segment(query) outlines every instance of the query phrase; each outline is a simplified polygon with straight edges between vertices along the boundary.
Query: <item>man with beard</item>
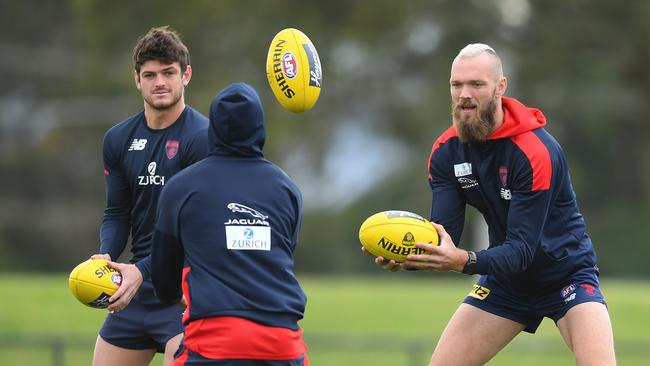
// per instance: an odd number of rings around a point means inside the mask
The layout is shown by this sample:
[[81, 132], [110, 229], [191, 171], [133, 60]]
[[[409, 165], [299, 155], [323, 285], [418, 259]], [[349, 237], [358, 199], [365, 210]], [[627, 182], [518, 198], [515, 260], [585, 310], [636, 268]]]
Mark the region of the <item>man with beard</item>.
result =
[[170, 365], [174, 353], [178, 348], [183, 329], [181, 321], [183, 308], [177, 305], [162, 304], [154, 295], [149, 273], [151, 243], [159, 195], [167, 181], [176, 173], [207, 155], [207, 118], [184, 103], [184, 91], [192, 75], [189, 52], [176, 33], [166, 26], [152, 29], [138, 41], [133, 51], [135, 84], [144, 99], [144, 110], [115, 125], [104, 135], [103, 152], [106, 198], [106, 207], [100, 233], [100, 253], [91, 257], [116, 260], [124, 250], [130, 233], [132, 257], [129, 264], [109, 262], [110, 266], [122, 272], [123, 281], [119, 289], [109, 300], [109, 313], [97, 337], [93, 362], [93, 366], [133, 366], [148, 365], [156, 352], [165, 353], [164, 365]]
[[[607, 308], [599, 286], [595, 252], [578, 208], [569, 175], [567, 162], [559, 144], [544, 128], [547, 120], [540, 110], [527, 107], [515, 99], [504, 97], [507, 86], [499, 57], [491, 47], [483, 44], [470, 44], [460, 51], [452, 64], [450, 81], [453, 125], [434, 142], [429, 161], [428, 178], [433, 195], [430, 218], [441, 238], [439, 247], [421, 242], [415, 245], [427, 251], [422, 255], [409, 255], [403, 264], [377, 257], [375, 262], [387, 270], [416, 269], [431, 271], [451, 271], [481, 275], [477, 283], [449, 321], [432, 356], [430, 365], [478, 365], [486, 363], [522, 331], [534, 333], [544, 317], [552, 318], [579, 365], [615, 365], [612, 329]], [[463, 228], [466, 205], [471, 205], [482, 213], [489, 228], [489, 248], [475, 252], [457, 248]]]

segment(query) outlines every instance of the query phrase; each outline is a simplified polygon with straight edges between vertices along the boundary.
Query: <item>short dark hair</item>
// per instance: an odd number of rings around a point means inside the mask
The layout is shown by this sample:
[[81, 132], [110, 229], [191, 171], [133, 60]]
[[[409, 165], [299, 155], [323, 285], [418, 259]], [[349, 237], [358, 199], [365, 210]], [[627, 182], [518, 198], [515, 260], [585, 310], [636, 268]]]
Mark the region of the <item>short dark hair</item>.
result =
[[188, 50], [181, 40], [177, 32], [173, 30], [168, 26], [150, 28], [148, 33], [139, 39], [133, 50], [133, 59], [135, 63], [135, 71], [139, 74], [141, 66], [147, 61], [152, 60], [157, 60], [167, 64], [179, 62], [181, 68], [181, 72], [184, 72], [190, 63], [190, 55]]

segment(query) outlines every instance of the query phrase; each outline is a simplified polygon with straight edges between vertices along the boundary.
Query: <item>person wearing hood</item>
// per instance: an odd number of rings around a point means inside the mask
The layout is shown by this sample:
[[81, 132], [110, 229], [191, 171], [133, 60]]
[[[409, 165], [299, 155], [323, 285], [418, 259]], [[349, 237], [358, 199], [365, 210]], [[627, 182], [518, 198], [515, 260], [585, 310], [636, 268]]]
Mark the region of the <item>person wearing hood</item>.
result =
[[[612, 330], [607, 308], [599, 286], [596, 255], [577, 204], [564, 154], [558, 142], [544, 129], [547, 120], [540, 110], [527, 107], [515, 99], [503, 96], [507, 86], [499, 57], [491, 47], [483, 44], [471, 44], [462, 49], [452, 64], [450, 82], [453, 124], [434, 142], [428, 164], [428, 179], [433, 195], [430, 218], [440, 237], [440, 246], [423, 243], [415, 244], [427, 252], [417, 255], [409, 255], [403, 264], [377, 257], [374, 261], [386, 270], [415, 269], [433, 271], [450, 271], [482, 275], [447, 325], [431, 358], [430, 365], [481, 365], [487, 362], [522, 331], [534, 333], [544, 317], [552, 318], [579, 365], [616, 365]], [[483, 214], [489, 230], [489, 248], [475, 252], [457, 248], [463, 230], [466, 205], [471, 205]]]
[[293, 272], [294, 258], [302, 217], [302, 198], [298, 187], [279, 167], [264, 158], [265, 127], [263, 109], [257, 92], [247, 84], [237, 83], [224, 88], [212, 101], [209, 117], [209, 156], [177, 174], [165, 185], [160, 198], [151, 254], [151, 278], [156, 295], [162, 302], [175, 303], [184, 298], [187, 307], [183, 316], [184, 338], [173, 365], [253, 365], [288, 366], [309, 365], [299, 323], [305, 313], [306, 297]]

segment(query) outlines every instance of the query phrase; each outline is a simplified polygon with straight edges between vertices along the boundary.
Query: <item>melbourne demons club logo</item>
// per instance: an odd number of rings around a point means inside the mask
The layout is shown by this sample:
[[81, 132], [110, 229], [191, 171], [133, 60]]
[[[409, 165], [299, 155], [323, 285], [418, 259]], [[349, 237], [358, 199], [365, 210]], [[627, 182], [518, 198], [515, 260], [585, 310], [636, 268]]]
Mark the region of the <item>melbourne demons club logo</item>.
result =
[[165, 149], [166, 155], [168, 159], [172, 159], [176, 156], [179, 149], [179, 141], [175, 140], [170, 140], [166, 141]]
[[296, 59], [292, 52], [286, 52], [282, 55], [281, 62], [283, 72], [287, 78], [291, 79], [295, 78], [298, 72], [298, 67]]
[[500, 167], [499, 169], [499, 173], [501, 185], [502, 188], [506, 188], [507, 186], [507, 179], [508, 171], [507, 167]]
[[507, 188], [508, 172], [508, 171], [507, 167], [499, 167], [499, 174], [501, 186], [500, 191], [500, 195], [502, 199], [507, 200], [511, 200], [512, 196], [512, 195], [511, 191]]

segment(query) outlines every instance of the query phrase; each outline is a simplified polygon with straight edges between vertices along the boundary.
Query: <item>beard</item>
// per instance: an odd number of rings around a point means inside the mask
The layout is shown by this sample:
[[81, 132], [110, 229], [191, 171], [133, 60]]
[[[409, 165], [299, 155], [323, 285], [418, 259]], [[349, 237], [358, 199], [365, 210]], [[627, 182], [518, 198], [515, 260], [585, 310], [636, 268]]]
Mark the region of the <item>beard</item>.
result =
[[169, 109], [176, 105], [180, 100], [182, 96], [183, 92], [183, 87], [177, 90], [171, 89], [170, 94], [171, 100], [155, 100], [151, 94], [147, 95], [143, 94], [143, 98], [146, 103], [151, 107], [156, 110], [160, 110], [161, 111]]
[[[487, 140], [487, 137], [494, 131], [495, 123], [494, 115], [497, 107], [494, 95], [489, 102], [484, 106], [469, 99], [464, 99], [455, 104], [452, 101], [452, 120], [459, 137], [462, 142], [479, 142]], [[461, 114], [460, 108], [465, 107], [470, 107], [475, 106], [477, 112], [475, 116], [465, 114]]]

